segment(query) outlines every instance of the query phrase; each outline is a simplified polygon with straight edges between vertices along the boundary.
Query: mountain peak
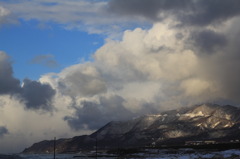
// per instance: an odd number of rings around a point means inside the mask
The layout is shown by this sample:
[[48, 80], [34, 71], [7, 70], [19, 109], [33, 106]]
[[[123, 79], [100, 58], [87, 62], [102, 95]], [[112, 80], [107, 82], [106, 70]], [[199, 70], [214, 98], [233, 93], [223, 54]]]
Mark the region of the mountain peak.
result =
[[[114, 121], [110, 122], [98, 130], [94, 133], [90, 135], [75, 137], [70, 140], [68, 139], [58, 141], [57, 148], [61, 153], [68, 151], [79, 151], [85, 149], [93, 149], [97, 139], [98, 141], [98, 146], [105, 149], [117, 147], [135, 147], [142, 146], [157, 145], [173, 143], [180, 143], [182, 144], [190, 140], [216, 140], [220, 141], [223, 140], [238, 139], [240, 131], [240, 109], [233, 106], [221, 106], [214, 104], [202, 104], [191, 107], [183, 108], [176, 110], [167, 111], [153, 115], [146, 115], [126, 121]], [[42, 143], [40, 142], [25, 150], [24, 153], [35, 152], [39, 152], [39, 148], [44, 153], [51, 152], [51, 150], [44, 141], [45, 148], [41, 147]], [[48, 142], [51, 146], [51, 141]]]

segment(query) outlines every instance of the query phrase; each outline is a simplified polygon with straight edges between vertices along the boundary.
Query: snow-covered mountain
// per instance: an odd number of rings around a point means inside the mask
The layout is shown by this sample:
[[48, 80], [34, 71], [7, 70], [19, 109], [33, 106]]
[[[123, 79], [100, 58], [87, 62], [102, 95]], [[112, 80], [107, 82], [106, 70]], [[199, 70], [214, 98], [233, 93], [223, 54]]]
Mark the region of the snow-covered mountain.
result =
[[[56, 146], [57, 152], [76, 152], [81, 150], [92, 149], [97, 145], [98, 148], [105, 148], [105, 149], [121, 147], [133, 147], [154, 146], [176, 144], [183, 144], [187, 141], [204, 141], [209, 140], [222, 141], [239, 140], [240, 126], [240, 109], [236, 107], [227, 105], [226, 106], [222, 106], [210, 104], [204, 104], [191, 107], [168, 111], [159, 114], [142, 116], [128, 121], [113, 121], [107, 124], [92, 134], [90, 135], [80, 136], [69, 139], [63, 139], [57, 140]], [[30, 147], [24, 150], [24, 153], [51, 153], [53, 150], [53, 141], [43, 141], [33, 145]]]

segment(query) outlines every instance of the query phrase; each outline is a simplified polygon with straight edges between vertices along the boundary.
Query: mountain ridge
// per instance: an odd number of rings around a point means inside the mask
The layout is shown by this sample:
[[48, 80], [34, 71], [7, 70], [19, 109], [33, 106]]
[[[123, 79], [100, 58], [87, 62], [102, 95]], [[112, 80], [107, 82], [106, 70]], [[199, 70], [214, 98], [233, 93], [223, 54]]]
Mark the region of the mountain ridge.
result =
[[[135, 118], [131, 120], [121, 121], [111, 121], [90, 135], [78, 136], [68, 139], [60, 139], [56, 141], [56, 149], [58, 153], [77, 152], [84, 150], [91, 150], [95, 148], [97, 141], [97, 146], [102, 149], [139, 147], [153, 146], [177, 144], [184, 144], [188, 141], [194, 141], [199, 140], [203, 141], [207, 140], [222, 141], [239, 140], [238, 134], [240, 133], [240, 108], [228, 105], [222, 106], [214, 104], [202, 104], [197, 106], [188, 107], [162, 112], [162, 113], [146, 115]], [[53, 153], [53, 141], [42, 141], [34, 144], [30, 147], [25, 149], [23, 153]]]

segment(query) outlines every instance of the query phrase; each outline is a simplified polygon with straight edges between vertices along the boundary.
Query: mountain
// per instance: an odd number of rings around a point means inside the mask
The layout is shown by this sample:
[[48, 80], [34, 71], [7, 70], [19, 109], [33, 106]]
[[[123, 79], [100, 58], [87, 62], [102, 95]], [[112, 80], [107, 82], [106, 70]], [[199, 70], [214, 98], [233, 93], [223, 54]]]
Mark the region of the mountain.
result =
[[[113, 121], [107, 124], [92, 134], [91, 135], [79, 136], [68, 139], [60, 139], [56, 141], [56, 150], [58, 153], [77, 152], [84, 150], [93, 150], [97, 144], [97, 149], [125, 148], [166, 145], [183, 145], [187, 142], [192, 141], [205, 141], [209, 140], [221, 142], [230, 140], [235, 141], [240, 139], [240, 108], [228, 105], [222, 106], [211, 104], [203, 104], [200, 105], [168, 111], [158, 114], [150, 115], [146, 115], [127, 121]], [[22, 153], [52, 153], [54, 141], [44, 141], [34, 144], [30, 147], [25, 149]]]

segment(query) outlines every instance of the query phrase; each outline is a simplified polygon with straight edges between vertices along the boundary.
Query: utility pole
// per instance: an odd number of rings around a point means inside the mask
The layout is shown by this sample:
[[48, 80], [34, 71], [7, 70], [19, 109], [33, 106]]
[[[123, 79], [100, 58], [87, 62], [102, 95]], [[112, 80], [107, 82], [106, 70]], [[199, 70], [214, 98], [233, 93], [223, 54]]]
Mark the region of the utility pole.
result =
[[54, 159], [56, 158], [55, 149], [56, 151], [56, 137], [54, 137], [54, 149], [53, 147], [54, 155]]
[[97, 139], [98, 141], [97, 136], [97, 132], [96, 134], [96, 148], [95, 146], [96, 150], [96, 159], [97, 159], [98, 155], [98, 143]]

